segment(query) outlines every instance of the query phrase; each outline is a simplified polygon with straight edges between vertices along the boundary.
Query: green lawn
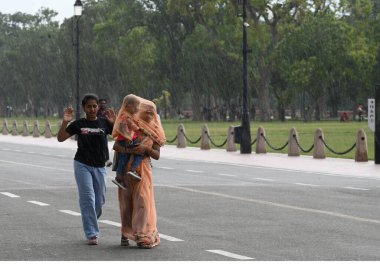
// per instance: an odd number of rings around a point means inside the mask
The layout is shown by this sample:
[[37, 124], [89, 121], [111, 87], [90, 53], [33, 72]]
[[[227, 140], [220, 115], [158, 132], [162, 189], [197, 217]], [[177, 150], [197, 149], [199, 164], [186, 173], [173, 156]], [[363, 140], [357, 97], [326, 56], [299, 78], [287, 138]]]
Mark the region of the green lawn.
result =
[[[368, 127], [366, 122], [353, 122], [343, 123], [336, 121], [332, 121], [312, 122], [308, 123], [292, 121], [282, 122], [263, 122], [255, 121], [251, 123], [251, 129], [252, 141], [256, 138], [257, 128], [262, 125], [266, 132], [266, 137], [272, 146], [276, 147], [280, 147], [284, 145], [288, 139], [290, 130], [293, 127], [298, 131], [300, 143], [303, 149], [308, 149], [313, 143], [314, 136], [316, 128], [321, 128], [324, 133], [324, 138], [327, 144], [334, 150], [338, 152], [342, 152], [348, 150], [355, 142], [358, 129], [364, 129], [367, 134], [368, 140], [368, 153], [369, 159], [374, 160], [374, 134]], [[169, 141], [173, 140], [177, 133], [178, 126], [181, 122], [185, 128], [186, 135], [191, 141], [195, 141], [200, 137], [203, 126], [207, 125], [211, 138], [216, 145], [222, 144], [226, 139], [229, 126], [235, 126], [240, 125], [240, 121], [234, 122], [197, 122], [186, 120], [163, 120], [163, 126], [165, 130], [166, 136]], [[328, 157], [337, 157], [354, 159], [355, 149], [345, 155], [335, 155], [326, 149], [326, 153]], [[21, 131], [24, 120], [27, 120], [31, 132], [35, 119], [16, 118], [18, 125], [19, 131]], [[49, 118], [54, 135], [57, 131], [57, 124], [60, 119], [54, 118]], [[46, 118], [38, 118], [41, 132], [45, 129]], [[267, 152], [276, 152], [287, 153], [287, 147], [281, 151], [276, 151], [268, 147]], [[13, 118], [7, 119], [9, 128], [12, 128]], [[188, 146], [200, 147], [200, 143], [192, 144], [188, 142]], [[2, 121], [0, 127], [2, 132], [4, 118], [1, 118]], [[251, 150], [255, 151], [255, 145], [253, 145]], [[312, 155], [312, 151], [305, 155]], [[221, 149], [227, 148], [225, 144]], [[176, 145], [176, 141], [170, 144]], [[213, 145], [212, 148], [218, 148]]]

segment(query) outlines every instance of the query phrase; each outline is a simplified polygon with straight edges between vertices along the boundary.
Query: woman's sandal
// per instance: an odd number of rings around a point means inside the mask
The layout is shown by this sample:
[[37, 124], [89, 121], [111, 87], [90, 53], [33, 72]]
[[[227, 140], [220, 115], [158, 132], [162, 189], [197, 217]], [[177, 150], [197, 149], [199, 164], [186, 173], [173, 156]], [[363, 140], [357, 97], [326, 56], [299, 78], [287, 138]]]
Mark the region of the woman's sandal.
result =
[[129, 246], [130, 244], [129, 243], [129, 239], [125, 237], [122, 236], [121, 239], [121, 246]]
[[150, 249], [154, 247], [154, 246], [155, 245], [151, 244], [137, 243], [137, 247], [143, 249]]
[[151, 249], [159, 245], [159, 242], [155, 241], [157, 242], [155, 242], [151, 244], [146, 244], [142, 242], [138, 243], [137, 242], [137, 247], [143, 249]]

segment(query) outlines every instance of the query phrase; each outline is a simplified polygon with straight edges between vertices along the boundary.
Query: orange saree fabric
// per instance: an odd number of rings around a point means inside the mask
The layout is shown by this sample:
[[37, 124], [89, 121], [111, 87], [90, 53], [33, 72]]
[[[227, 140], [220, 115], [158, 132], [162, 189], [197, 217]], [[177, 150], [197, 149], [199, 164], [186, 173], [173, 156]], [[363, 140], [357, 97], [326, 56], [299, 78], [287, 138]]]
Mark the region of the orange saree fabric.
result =
[[[124, 191], [118, 188], [118, 195], [122, 226], [121, 229], [122, 236], [123, 236], [142, 244], [151, 246], [155, 246], [159, 244], [160, 240], [156, 224], [157, 222], [157, 217], [154, 197], [152, 169], [150, 159], [146, 156], [137, 171], [141, 174], [142, 178], [140, 182], [135, 181], [128, 177], [127, 178], [127, 191]], [[129, 162], [128, 169], [131, 166]]]

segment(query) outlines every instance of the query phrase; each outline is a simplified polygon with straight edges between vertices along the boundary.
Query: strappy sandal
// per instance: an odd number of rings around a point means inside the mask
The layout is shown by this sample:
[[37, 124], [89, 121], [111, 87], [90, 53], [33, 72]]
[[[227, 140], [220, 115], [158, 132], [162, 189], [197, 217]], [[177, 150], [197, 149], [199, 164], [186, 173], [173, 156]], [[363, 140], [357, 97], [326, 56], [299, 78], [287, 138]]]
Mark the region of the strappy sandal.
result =
[[141, 243], [137, 243], [137, 247], [143, 249], [150, 249], [154, 247], [153, 244], [147, 244]]
[[137, 243], [138, 248], [145, 249], [151, 249], [159, 245], [159, 242], [157, 241], [153, 242], [155, 243], [150, 244], [142, 243], [144, 242]]
[[130, 244], [129, 243], [129, 239], [125, 237], [122, 236], [121, 239], [121, 246], [129, 246]]

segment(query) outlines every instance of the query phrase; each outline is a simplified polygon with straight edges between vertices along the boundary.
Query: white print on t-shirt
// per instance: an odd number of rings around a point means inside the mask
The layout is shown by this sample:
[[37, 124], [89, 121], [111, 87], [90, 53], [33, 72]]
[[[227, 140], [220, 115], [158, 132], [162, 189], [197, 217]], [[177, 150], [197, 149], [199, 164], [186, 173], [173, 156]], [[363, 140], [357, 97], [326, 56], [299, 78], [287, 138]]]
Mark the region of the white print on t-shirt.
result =
[[98, 135], [105, 134], [105, 130], [102, 128], [81, 128], [81, 134], [88, 135]]

